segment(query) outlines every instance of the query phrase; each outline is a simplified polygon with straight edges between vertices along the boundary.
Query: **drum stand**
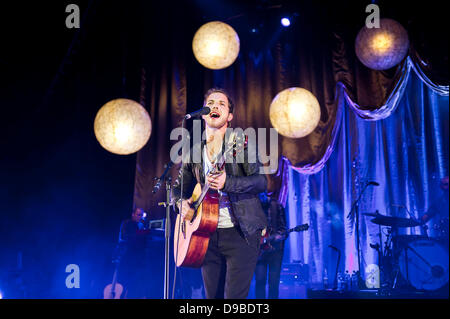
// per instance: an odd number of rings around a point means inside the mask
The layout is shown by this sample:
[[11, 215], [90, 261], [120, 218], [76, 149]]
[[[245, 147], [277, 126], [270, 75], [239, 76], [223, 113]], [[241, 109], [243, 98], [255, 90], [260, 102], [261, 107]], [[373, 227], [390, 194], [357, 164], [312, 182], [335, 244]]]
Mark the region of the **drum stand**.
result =
[[383, 256], [382, 264], [384, 265], [384, 269], [386, 270], [386, 259], [389, 263], [389, 270], [387, 273], [389, 280], [384, 285], [386, 290], [384, 293], [388, 295], [394, 291], [401, 288], [398, 285], [399, 276], [400, 272], [400, 260], [401, 251], [403, 251], [405, 257], [404, 264], [405, 268], [404, 281], [404, 285], [401, 286], [408, 289], [412, 287], [409, 277], [409, 265], [408, 250], [418, 257], [420, 259], [428, 266], [429, 266], [432, 272], [440, 272], [437, 270], [426, 260], [413, 248], [406, 242], [400, 241], [397, 236], [397, 228], [391, 227], [387, 238], [385, 244], [385, 249], [386, 255]]
[[[437, 281], [437, 285], [445, 284], [444, 280], [448, 280], [447, 266], [439, 264], [446, 261], [434, 261], [434, 256], [439, 256], [443, 258], [440, 254], [446, 254], [445, 249], [440, 249], [439, 255], [429, 255], [427, 250], [430, 240], [427, 233], [428, 227], [415, 218], [411, 213], [411, 219], [381, 215], [377, 212], [375, 213], [366, 213], [363, 215], [376, 217], [370, 221], [376, 224], [381, 225], [388, 226], [388, 232], [384, 246], [384, 253], [382, 247], [382, 232], [380, 227], [380, 243], [375, 245], [369, 245], [373, 248], [378, 250], [379, 255], [380, 277], [380, 284], [379, 294], [388, 295], [395, 291], [403, 288], [406, 292], [411, 290], [421, 289], [430, 290], [433, 286], [437, 287], [434, 283], [430, 284], [429, 280]], [[398, 227], [415, 227], [421, 225], [423, 234], [419, 236], [418, 242], [415, 235], [398, 235]], [[427, 282], [427, 288], [422, 288], [422, 284]], [[428, 276], [423, 279], [416, 276]], [[417, 262], [422, 265], [419, 270]]]
[[[380, 295], [390, 295], [399, 287], [397, 286], [400, 272], [400, 268], [398, 262], [399, 251], [398, 244], [394, 239], [397, 233], [397, 229], [394, 225], [388, 228], [388, 232], [387, 237], [384, 244], [384, 253], [381, 254], [380, 267], [381, 274], [383, 275], [383, 279], [380, 283], [380, 287], [379, 292]], [[380, 235], [381, 233], [381, 226], [380, 228]]]
[[394, 277], [393, 275], [396, 267], [393, 261], [395, 259], [392, 246], [392, 229], [390, 226], [388, 229], [388, 234], [385, 241], [384, 246], [384, 252], [383, 249], [381, 226], [379, 227], [380, 237], [380, 252], [379, 256], [380, 270], [380, 282], [379, 295], [389, 295], [395, 287], [398, 274], [398, 270]]

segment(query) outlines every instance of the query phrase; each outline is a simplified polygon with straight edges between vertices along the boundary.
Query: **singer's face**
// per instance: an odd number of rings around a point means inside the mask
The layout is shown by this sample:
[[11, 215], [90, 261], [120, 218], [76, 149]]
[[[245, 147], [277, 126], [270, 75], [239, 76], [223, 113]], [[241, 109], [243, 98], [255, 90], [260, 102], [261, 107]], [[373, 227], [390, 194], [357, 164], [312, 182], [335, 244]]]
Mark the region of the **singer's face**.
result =
[[213, 92], [215, 93], [210, 94], [206, 100], [205, 106], [209, 107], [211, 110], [209, 114], [201, 116], [205, 121], [206, 125], [212, 128], [220, 128], [227, 125], [228, 122], [232, 120], [233, 114], [229, 113], [228, 98], [223, 93], [217, 92]]

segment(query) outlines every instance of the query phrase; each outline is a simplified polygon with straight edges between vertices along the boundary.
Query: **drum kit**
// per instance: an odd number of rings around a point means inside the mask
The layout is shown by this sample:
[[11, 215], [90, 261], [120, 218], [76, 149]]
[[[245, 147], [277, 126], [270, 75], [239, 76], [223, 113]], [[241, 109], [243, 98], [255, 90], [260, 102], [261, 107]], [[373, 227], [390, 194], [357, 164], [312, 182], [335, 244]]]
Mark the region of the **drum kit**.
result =
[[[377, 213], [366, 213], [362, 215], [372, 217], [371, 222], [380, 226], [380, 244], [369, 245], [378, 251], [379, 257], [380, 279], [380, 291], [384, 294], [389, 294], [393, 292], [407, 289], [410, 290], [434, 292], [439, 290], [447, 285], [449, 280], [449, 255], [448, 245], [449, 241], [448, 230], [448, 219], [439, 221], [438, 226], [438, 237], [428, 237], [427, 232], [427, 226], [422, 222], [414, 218], [404, 218], [387, 216]], [[400, 229], [416, 227], [421, 226], [425, 235], [404, 235], [398, 233]], [[387, 232], [383, 250], [382, 243], [382, 237], [381, 226], [387, 226]]]

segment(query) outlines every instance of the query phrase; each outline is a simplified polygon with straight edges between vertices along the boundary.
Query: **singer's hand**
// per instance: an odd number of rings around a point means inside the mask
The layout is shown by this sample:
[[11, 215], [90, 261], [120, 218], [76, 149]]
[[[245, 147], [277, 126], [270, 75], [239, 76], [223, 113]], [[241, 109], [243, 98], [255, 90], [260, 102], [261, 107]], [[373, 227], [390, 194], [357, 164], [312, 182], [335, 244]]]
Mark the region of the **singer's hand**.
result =
[[183, 200], [181, 204], [181, 209], [179, 206], [179, 209], [181, 213], [182, 218], [185, 219], [191, 220], [194, 214], [194, 208], [193, 210], [190, 206], [191, 203], [192, 205], [192, 199], [187, 199], [189, 200]]
[[220, 172], [222, 173], [215, 174], [211, 174], [206, 177], [207, 181], [210, 185], [210, 189], [211, 188], [215, 190], [219, 190], [223, 189], [226, 179], [226, 175], [224, 171]]

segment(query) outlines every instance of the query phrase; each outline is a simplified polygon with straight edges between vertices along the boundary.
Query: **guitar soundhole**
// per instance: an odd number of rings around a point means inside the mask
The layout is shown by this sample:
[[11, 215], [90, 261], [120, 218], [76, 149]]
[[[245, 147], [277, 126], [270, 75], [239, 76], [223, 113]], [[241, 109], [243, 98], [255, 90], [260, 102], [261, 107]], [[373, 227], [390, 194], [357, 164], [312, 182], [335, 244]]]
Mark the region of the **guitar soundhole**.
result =
[[196, 218], [197, 217], [198, 209], [199, 206], [197, 202], [196, 202], [191, 206], [194, 210], [194, 213], [190, 221], [190, 224], [192, 224]]
[[190, 221], [191, 226], [194, 222], [197, 216], [197, 213], [194, 213], [194, 214], [191, 220]]
[[186, 230], [185, 221], [183, 220], [181, 225], [181, 229], [184, 237], [185, 240], [186, 238]]

